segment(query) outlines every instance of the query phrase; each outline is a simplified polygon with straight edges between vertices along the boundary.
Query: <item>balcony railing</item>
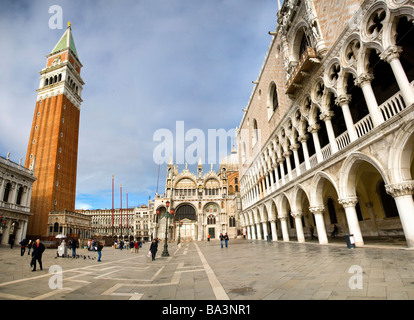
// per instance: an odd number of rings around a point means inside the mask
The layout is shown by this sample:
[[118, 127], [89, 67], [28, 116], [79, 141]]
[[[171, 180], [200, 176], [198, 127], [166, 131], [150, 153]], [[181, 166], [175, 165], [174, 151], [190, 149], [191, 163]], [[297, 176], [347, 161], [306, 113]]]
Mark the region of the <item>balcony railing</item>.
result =
[[301, 83], [306, 74], [311, 68], [313, 64], [316, 60], [317, 56], [314, 48], [308, 46], [303, 53], [298, 63], [292, 73], [286, 85], [287, 90], [286, 93], [291, 95], [295, 91], [297, 86]]
[[[407, 107], [403, 99], [401, 92], [398, 92], [391, 97], [379, 106], [378, 108], [385, 122], [402, 112]], [[362, 137], [374, 129], [374, 126], [370, 114], [361, 119], [357, 123], [353, 124], [357, 134], [357, 139]], [[300, 169], [300, 175], [297, 175], [297, 170], [295, 169], [291, 171], [291, 179], [289, 176], [289, 172], [279, 179], [279, 188], [307, 172], [306, 166], [305, 162], [301, 162], [299, 167]], [[335, 139], [339, 151], [348, 146], [351, 142], [348, 131], [345, 131]], [[322, 161], [328, 160], [332, 155], [331, 145], [329, 144], [321, 149], [323, 159]], [[311, 170], [319, 164], [316, 153], [309, 157], [310, 169]], [[247, 203], [247, 206], [251, 206], [260, 199], [256, 199]], [[270, 190], [266, 195], [270, 194], [276, 189], [272, 186]], [[411, 86], [414, 87], [414, 82], [411, 82]]]

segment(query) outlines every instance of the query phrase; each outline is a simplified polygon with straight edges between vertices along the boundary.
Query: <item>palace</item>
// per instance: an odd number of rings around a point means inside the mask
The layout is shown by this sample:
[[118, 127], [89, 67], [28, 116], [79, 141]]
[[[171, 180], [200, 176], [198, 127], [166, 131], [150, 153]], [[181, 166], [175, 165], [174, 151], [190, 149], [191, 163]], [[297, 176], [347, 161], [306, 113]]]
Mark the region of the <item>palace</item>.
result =
[[34, 176], [33, 166], [29, 169], [22, 166], [21, 161], [18, 164], [10, 160], [10, 152], [6, 158], [0, 157], [0, 238], [3, 245], [7, 244], [12, 237], [17, 244], [26, 237], [29, 217], [33, 215], [30, 209], [31, 197], [33, 184], [36, 179]]
[[[170, 161], [167, 167], [165, 190], [163, 195], [155, 194], [154, 207], [156, 214], [154, 221], [154, 237], [165, 239], [166, 231], [168, 239], [179, 239], [184, 241], [207, 240], [208, 236], [212, 239], [218, 239], [221, 233], [227, 233], [230, 238], [235, 238], [240, 235], [241, 230], [238, 224], [238, 216], [241, 206], [239, 194], [238, 167], [238, 155], [234, 147], [231, 154], [223, 159], [218, 172], [213, 171], [212, 165], [210, 171], [204, 173], [201, 159], [197, 166], [197, 174], [190, 172], [186, 167], [180, 174], [177, 166]], [[176, 213], [171, 216], [168, 215], [172, 207]]]
[[329, 234], [336, 224], [340, 235], [353, 234], [356, 246], [364, 245], [364, 238], [383, 236], [404, 236], [409, 247], [414, 247], [414, 112], [414, 25], [414, 8], [412, 0], [318, 0], [285, 0], [278, 12], [276, 30], [269, 32], [272, 38], [265, 60], [242, 118], [238, 132], [242, 210], [240, 218], [242, 226], [250, 239], [263, 239], [268, 235], [274, 240], [306, 242], [310, 237], [310, 228], [315, 227], [319, 244], [329, 243]]

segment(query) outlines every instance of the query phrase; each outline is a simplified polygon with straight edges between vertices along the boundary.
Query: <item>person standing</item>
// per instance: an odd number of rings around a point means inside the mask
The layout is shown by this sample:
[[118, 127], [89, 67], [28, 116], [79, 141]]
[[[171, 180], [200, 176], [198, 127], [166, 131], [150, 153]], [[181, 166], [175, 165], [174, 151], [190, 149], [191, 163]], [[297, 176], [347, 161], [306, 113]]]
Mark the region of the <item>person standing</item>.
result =
[[24, 239], [20, 242], [21, 250], [21, 256], [23, 256], [25, 252], [25, 249], [27, 245], [27, 241], [28, 240]]
[[220, 238], [221, 248], [223, 248], [223, 245], [224, 237], [222, 233], [220, 233], [220, 237], [218, 238]]
[[72, 251], [72, 258], [75, 258], [76, 256], [76, 250], [78, 247], [78, 243], [77, 239], [73, 239], [71, 243]]
[[315, 235], [314, 234], [314, 229], [313, 225], [310, 226], [311, 240], [316, 239]]
[[209, 243], [210, 241], [211, 235], [209, 233], [207, 237], [208, 241]]
[[135, 241], [134, 245], [135, 251], [135, 253], [138, 253], [139, 251], [139, 245], [138, 241]]
[[226, 249], [228, 246], [229, 237], [228, 237], [227, 233], [225, 233], [224, 238], [225, 244]]
[[155, 257], [158, 247], [158, 243], [156, 239], [155, 238], [151, 244], [150, 249], [150, 251], [152, 255], [152, 261], [156, 260], [155, 259]]
[[33, 244], [32, 249], [33, 247], [31, 266], [33, 267], [32, 271], [36, 271], [36, 260], [37, 260], [39, 264], [40, 270], [42, 270], [42, 255], [45, 249], [44, 245], [40, 242], [40, 238], [35, 241], [37, 242]]
[[97, 244], [98, 260], [96, 261], [101, 262], [101, 260], [102, 252], [101, 252], [103, 248], [103, 246], [98, 240]]
[[32, 245], [32, 240], [29, 240], [27, 247], [28, 247], [28, 255], [30, 255], [30, 253], [33, 243]]
[[15, 241], [15, 236], [12, 234], [10, 234], [9, 239], [10, 249], [12, 249], [14, 245]]

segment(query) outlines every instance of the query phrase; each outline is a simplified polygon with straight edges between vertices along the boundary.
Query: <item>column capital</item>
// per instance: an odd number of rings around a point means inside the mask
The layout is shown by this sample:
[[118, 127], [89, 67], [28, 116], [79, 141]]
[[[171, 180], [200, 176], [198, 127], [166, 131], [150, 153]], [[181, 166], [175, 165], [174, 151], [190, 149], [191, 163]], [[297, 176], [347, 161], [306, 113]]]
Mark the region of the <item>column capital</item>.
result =
[[283, 215], [283, 216], [278, 215], [279, 220], [284, 221], [288, 220], [287, 219], [287, 216]]
[[374, 78], [374, 75], [371, 73], [364, 73], [360, 75], [359, 75], [357, 79], [355, 79], [354, 84], [359, 87], [361, 87], [366, 84], [370, 84]]
[[334, 115], [334, 112], [330, 110], [325, 110], [327, 111], [322, 112], [319, 117], [320, 119], [321, 120], [326, 121], [331, 120]]
[[399, 59], [400, 55], [400, 53], [403, 51], [401, 46], [392, 45], [385, 49], [379, 56], [380, 58], [388, 63], [390, 63], [395, 59]]
[[322, 206], [317, 206], [309, 207], [310, 212], [314, 214], [315, 215], [319, 214], [323, 214], [325, 210], [325, 208], [322, 204]]
[[400, 182], [402, 183], [390, 184], [385, 186], [386, 192], [395, 198], [396, 197], [405, 196], [414, 194], [414, 180], [409, 180], [411, 181]]
[[345, 94], [341, 95], [335, 99], [335, 104], [339, 106], [344, 106], [342, 105], [348, 104], [350, 103], [352, 99], [352, 95], [348, 94]]
[[297, 218], [301, 218], [303, 214], [303, 211], [301, 210], [296, 210], [298, 211], [293, 211], [291, 212], [291, 216], [295, 218], [295, 219]]
[[309, 138], [310, 137], [306, 134], [304, 134], [299, 136], [298, 137], [298, 141], [300, 141], [302, 143], [306, 142]]
[[300, 145], [297, 143], [290, 145], [290, 150], [295, 151], [299, 149]]
[[358, 197], [354, 196], [356, 197], [349, 197], [341, 199], [338, 199], [338, 202], [345, 208], [351, 207], [355, 207], [358, 201]]
[[287, 158], [292, 154], [291, 151], [285, 151], [283, 154], [283, 156]]
[[315, 133], [319, 131], [320, 129], [320, 125], [316, 123], [313, 124], [308, 127], [308, 131], [311, 133]]

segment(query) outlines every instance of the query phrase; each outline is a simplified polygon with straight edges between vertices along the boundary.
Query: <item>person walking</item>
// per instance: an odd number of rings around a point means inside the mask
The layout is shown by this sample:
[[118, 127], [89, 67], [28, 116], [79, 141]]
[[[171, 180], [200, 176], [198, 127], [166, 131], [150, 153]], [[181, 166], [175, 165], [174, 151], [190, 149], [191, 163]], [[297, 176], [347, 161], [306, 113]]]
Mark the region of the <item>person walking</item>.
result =
[[225, 244], [226, 249], [228, 246], [229, 237], [228, 237], [227, 233], [225, 233], [224, 238]]
[[150, 249], [150, 250], [152, 257], [152, 261], [156, 260], [155, 259], [155, 258], [157, 251], [158, 247], [158, 243], [156, 239], [155, 238], [151, 244]]
[[45, 249], [44, 245], [40, 242], [40, 239], [38, 239], [37, 238], [36, 243], [34, 243], [32, 247], [33, 249], [32, 255], [31, 266], [33, 267], [32, 272], [35, 271], [36, 271], [36, 260], [39, 264], [40, 270], [42, 270], [42, 255], [45, 250]]
[[138, 253], [139, 251], [139, 245], [138, 241], [135, 241], [134, 245], [135, 253]]
[[311, 240], [316, 239], [315, 235], [314, 234], [314, 229], [313, 225], [310, 226]]
[[21, 256], [23, 256], [25, 252], [25, 249], [27, 245], [27, 241], [28, 240], [24, 239], [19, 243], [21, 247]]
[[219, 239], [220, 237], [221, 248], [223, 248], [223, 245], [224, 237], [222, 233], [220, 233]]
[[32, 246], [32, 240], [29, 240], [27, 247], [28, 247], [28, 255], [30, 255], [30, 253]]
[[97, 248], [98, 258], [97, 262], [101, 262], [101, 259], [103, 246], [98, 240], [97, 244]]
[[208, 241], [209, 243], [210, 241], [211, 235], [209, 233], [207, 237]]
[[15, 236], [12, 234], [10, 234], [9, 239], [10, 249], [12, 249], [14, 245], [15, 241]]
[[72, 254], [72, 258], [75, 258], [76, 256], [76, 250], [78, 247], [78, 243], [77, 239], [73, 239], [71, 242]]

